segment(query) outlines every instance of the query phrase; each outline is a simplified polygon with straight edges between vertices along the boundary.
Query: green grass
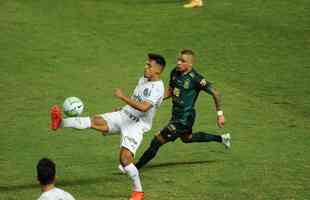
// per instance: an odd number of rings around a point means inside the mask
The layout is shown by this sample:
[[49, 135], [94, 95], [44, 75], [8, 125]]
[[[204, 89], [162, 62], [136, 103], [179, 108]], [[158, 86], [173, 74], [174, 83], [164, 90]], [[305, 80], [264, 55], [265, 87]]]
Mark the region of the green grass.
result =
[[[202, 93], [197, 104], [198, 116], [194, 129], [218, 133], [231, 132], [233, 139], [233, 147], [229, 152], [220, 145], [214, 143], [185, 145], [179, 141], [164, 146], [155, 160], [140, 172], [147, 200], [190, 199], [234, 199], [238, 200], [285, 199], [309, 199], [310, 172], [310, 132], [310, 6], [307, 0], [208, 1], [202, 9], [186, 10], [182, 8], [182, 1], [160, 0], [117, 0], [113, 1], [85, 0], [81, 1], [41, 0], [1, 0], [0, 5], [0, 106], [0, 200], [36, 199], [40, 192], [36, 181], [35, 166], [40, 157], [46, 156], [56, 161], [59, 179], [58, 186], [67, 190], [79, 200], [126, 199], [130, 193], [131, 186], [128, 177], [117, 173], [119, 136], [103, 137], [91, 130], [79, 131], [68, 129], [54, 133], [48, 130], [49, 117], [48, 112], [51, 105], [62, 102], [66, 96], [79, 96], [86, 105], [85, 115], [110, 111], [123, 104], [113, 97], [113, 89], [120, 86], [129, 95], [142, 72], [146, 53], [151, 52], [161, 53], [167, 58], [168, 66], [163, 76], [166, 84], [178, 51], [183, 48], [193, 48], [198, 55], [197, 68], [223, 93], [223, 105], [227, 123], [224, 131], [216, 127], [215, 115], [212, 98]], [[137, 154], [137, 159], [147, 147], [152, 135], [169, 120], [170, 103], [165, 102], [157, 114], [153, 129], [146, 136]]]

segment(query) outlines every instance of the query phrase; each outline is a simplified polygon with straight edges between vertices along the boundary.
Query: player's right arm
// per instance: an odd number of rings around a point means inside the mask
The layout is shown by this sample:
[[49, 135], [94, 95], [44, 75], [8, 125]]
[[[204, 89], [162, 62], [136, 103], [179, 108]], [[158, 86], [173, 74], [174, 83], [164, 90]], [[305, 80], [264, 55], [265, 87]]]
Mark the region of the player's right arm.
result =
[[118, 89], [115, 89], [114, 95], [123, 101], [130, 106], [142, 112], [145, 112], [149, 110], [153, 105], [148, 101], [144, 101], [140, 102], [133, 99], [125, 95], [121, 89], [117, 88]]

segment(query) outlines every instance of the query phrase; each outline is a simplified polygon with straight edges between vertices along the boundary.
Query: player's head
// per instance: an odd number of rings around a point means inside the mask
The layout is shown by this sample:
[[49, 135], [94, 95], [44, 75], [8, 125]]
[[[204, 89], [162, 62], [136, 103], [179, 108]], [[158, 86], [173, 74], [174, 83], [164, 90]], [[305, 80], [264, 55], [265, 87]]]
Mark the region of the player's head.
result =
[[195, 61], [195, 54], [192, 50], [188, 49], [184, 49], [183, 51], [182, 49], [177, 59], [177, 69], [182, 72], [185, 72], [191, 69]]
[[41, 185], [45, 185], [54, 184], [55, 180], [56, 168], [55, 163], [51, 160], [47, 158], [42, 158], [38, 163], [36, 167], [37, 169], [37, 178]]
[[145, 78], [152, 79], [155, 77], [159, 77], [159, 76], [164, 69], [166, 64], [164, 57], [158, 54], [150, 53], [148, 54], [148, 58], [145, 64], [144, 75]]

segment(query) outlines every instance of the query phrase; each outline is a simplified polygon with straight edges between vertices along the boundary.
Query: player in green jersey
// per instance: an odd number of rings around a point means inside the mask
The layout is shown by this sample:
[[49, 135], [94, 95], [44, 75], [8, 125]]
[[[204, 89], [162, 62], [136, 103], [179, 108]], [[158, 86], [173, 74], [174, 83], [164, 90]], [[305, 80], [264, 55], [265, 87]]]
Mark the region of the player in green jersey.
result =
[[223, 127], [225, 120], [223, 112], [221, 108], [220, 94], [212, 85], [211, 83], [205, 80], [203, 76], [198, 73], [193, 67], [195, 56], [194, 51], [187, 49], [181, 51], [179, 56], [177, 59], [177, 67], [172, 70], [170, 77], [169, 86], [165, 93], [165, 100], [171, 98], [172, 98], [172, 116], [169, 123], [161, 130], [155, 136], [152, 140], [148, 149], [144, 153], [140, 159], [135, 165], [139, 169], [155, 157], [160, 147], [165, 143], [175, 141], [178, 137], [185, 143], [208, 142], [214, 141], [216, 142], [223, 143], [225, 147], [230, 148], [231, 145], [229, 133], [222, 135], [217, 135], [204, 132], [192, 132], [192, 128], [195, 120], [195, 103], [201, 90], [205, 91], [213, 97], [217, 114], [217, 122], [219, 127]]

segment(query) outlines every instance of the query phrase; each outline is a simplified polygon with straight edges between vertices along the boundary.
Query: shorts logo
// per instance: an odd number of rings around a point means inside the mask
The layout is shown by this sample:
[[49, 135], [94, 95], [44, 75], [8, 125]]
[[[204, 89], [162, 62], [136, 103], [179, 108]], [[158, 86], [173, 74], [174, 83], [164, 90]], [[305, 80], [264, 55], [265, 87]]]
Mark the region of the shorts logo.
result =
[[127, 136], [125, 136], [125, 139], [134, 144], [131, 145], [137, 146], [135, 145], [139, 144], [135, 141], [136, 140]]

